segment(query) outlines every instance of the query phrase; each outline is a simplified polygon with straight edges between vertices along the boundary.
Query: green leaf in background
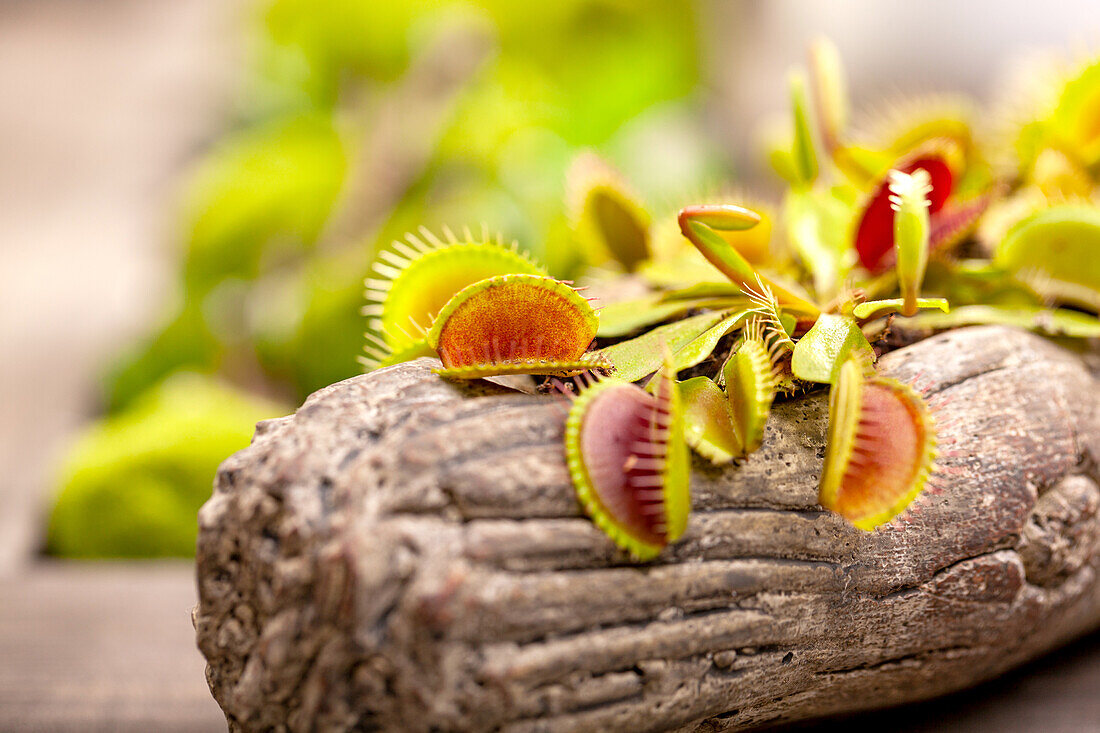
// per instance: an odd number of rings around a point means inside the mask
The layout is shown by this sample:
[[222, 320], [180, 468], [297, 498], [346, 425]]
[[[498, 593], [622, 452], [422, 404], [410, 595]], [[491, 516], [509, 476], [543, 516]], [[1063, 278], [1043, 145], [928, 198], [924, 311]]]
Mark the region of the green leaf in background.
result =
[[823, 144], [829, 154], [838, 147], [847, 126], [849, 107], [843, 66], [836, 45], [827, 38], [819, 37], [810, 44], [810, 74], [809, 78]]
[[1100, 61], [1093, 61], [1065, 85], [1049, 123], [1056, 146], [1070, 150], [1088, 166], [1100, 161], [1100, 128], [1096, 121], [1097, 111], [1100, 107]]
[[124, 351], [121, 358], [109, 368], [103, 383], [104, 401], [108, 410], [114, 412], [124, 408], [145, 391], [174, 371], [182, 367], [195, 371], [208, 373], [215, 370], [224, 352], [224, 347], [206, 322], [199, 303], [190, 301], [160, 333]]
[[805, 78], [800, 74], [792, 74], [789, 80], [789, 84], [794, 127], [794, 133], [791, 157], [797, 186], [810, 187], [818, 176], [818, 161], [808, 107]]
[[300, 254], [312, 245], [328, 218], [343, 182], [347, 163], [344, 147], [331, 120], [317, 114], [282, 118], [238, 134], [225, 141], [198, 168], [188, 183], [183, 214], [190, 228], [184, 274], [186, 287], [204, 293], [229, 276], [251, 279], [259, 274], [263, 260], [278, 260], [281, 254], [270, 251], [273, 245], [286, 254]]
[[997, 249], [993, 263], [1010, 271], [1016, 278], [1036, 291], [1040, 296], [1096, 310], [1100, 308], [1100, 209], [1091, 206], [1065, 205], [1041, 211], [1021, 221], [1010, 229]]
[[126, 410], [89, 428], [72, 448], [63, 465], [60, 492], [50, 518], [46, 548], [53, 554], [71, 557], [113, 557], [194, 556], [197, 527], [196, 512], [209, 496], [216, 468], [230, 453], [248, 446], [256, 421], [286, 413], [283, 407], [243, 393], [209, 377], [180, 372], [145, 394]]
[[427, 0], [403, 0], [399, 2], [364, 2], [360, 0], [266, 0], [256, 9], [263, 33], [259, 34], [256, 64], [260, 83], [257, 91], [267, 96], [266, 103], [271, 106], [306, 105], [328, 108], [337, 102], [341, 84], [350, 74], [371, 79], [390, 80], [397, 78], [406, 67], [414, 50], [415, 26], [421, 26], [452, 4]]
[[948, 313], [921, 313], [909, 318], [898, 318], [898, 325], [911, 328], [944, 329], [975, 325], [1001, 325], [1021, 328], [1052, 336], [1064, 336], [1080, 338], [1100, 338], [1100, 317], [1066, 309], [1054, 309], [1035, 306], [1027, 307], [969, 305], [956, 308]]
[[792, 244], [803, 264], [812, 276], [816, 294], [819, 301], [827, 301], [835, 297], [844, 278], [850, 268], [850, 258], [851, 246], [847, 236], [854, 209], [832, 191], [801, 189], [791, 189], [785, 200], [784, 222]]
[[289, 383], [292, 395], [307, 395], [320, 388], [360, 373], [361, 367], [357, 359], [363, 347], [363, 333], [367, 322], [360, 312], [363, 302], [362, 254], [352, 252], [311, 258], [301, 269], [273, 273], [261, 279], [249, 290], [245, 316], [248, 336], [264, 374], [277, 383]]
[[597, 336], [605, 338], [625, 336], [643, 327], [659, 323], [696, 307], [698, 300], [677, 300], [662, 302], [660, 295], [655, 294], [650, 296], [613, 303], [600, 307], [598, 311], [600, 322]]
[[[854, 317], [861, 320], [876, 318], [892, 313], [902, 312], [904, 305], [904, 299], [898, 298], [863, 302], [855, 305], [853, 309]], [[949, 301], [942, 298], [917, 298], [915, 304], [918, 309], [938, 309], [945, 313], [950, 311]]]
[[869, 365], [874, 361], [874, 351], [854, 320], [843, 316], [828, 314], [822, 314], [811, 329], [795, 344], [791, 367], [795, 376], [805, 381], [833, 384], [844, 363], [855, 353]]

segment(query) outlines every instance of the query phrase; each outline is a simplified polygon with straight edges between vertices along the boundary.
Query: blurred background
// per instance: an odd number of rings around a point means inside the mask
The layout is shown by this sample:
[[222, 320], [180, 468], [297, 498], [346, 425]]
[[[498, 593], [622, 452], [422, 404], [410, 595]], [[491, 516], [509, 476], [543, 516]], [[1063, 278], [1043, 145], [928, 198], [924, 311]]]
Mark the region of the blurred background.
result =
[[[792, 0], [669, 2], [654, 0], [459, 1], [289, 0], [0, 0], [0, 401], [0, 729], [225, 729], [207, 692], [189, 624], [195, 520], [220, 460], [248, 443], [255, 421], [291, 412], [311, 391], [361, 372], [363, 281], [377, 248], [419, 226], [488, 226], [540, 257], [559, 277], [571, 274], [571, 234], [562, 205], [564, 173], [577, 152], [594, 148], [620, 168], [655, 210], [724, 182], [775, 195], [760, 141], [786, 104], [786, 72], [818, 34], [832, 37], [845, 61], [858, 121], [923, 92], [955, 92], [991, 103], [1021, 68], [1044, 58], [1084, 59], [1100, 40], [1100, 13], [1092, 0], [1044, 3], [847, 0], [811, 4]], [[957, 724], [1003, 714], [1007, 725], [1035, 719], [1057, 730], [1058, 693], [1079, 709], [1100, 681], [1096, 639], [1018, 679], [1008, 709], [987, 690], [954, 705]], [[119, 558], [180, 558], [175, 561], [120, 562]]]

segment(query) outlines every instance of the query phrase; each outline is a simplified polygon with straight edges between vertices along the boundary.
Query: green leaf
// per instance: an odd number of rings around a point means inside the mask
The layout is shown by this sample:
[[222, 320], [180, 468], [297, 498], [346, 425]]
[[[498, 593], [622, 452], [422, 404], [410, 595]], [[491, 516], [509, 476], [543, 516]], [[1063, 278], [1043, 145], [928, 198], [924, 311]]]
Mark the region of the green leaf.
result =
[[899, 319], [899, 325], [915, 328], [943, 329], [974, 325], [1000, 325], [1018, 327], [1053, 336], [1063, 336], [1081, 338], [1091, 338], [1100, 337], [1100, 318], [1073, 310], [1036, 307], [1009, 307], [982, 305], [970, 305], [956, 308], [949, 313], [922, 313], [912, 317]]
[[842, 365], [854, 354], [862, 355], [870, 365], [874, 358], [873, 349], [855, 321], [847, 317], [830, 314], [822, 314], [811, 329], [796, 343], [791, 364], [794, 376], [805, 381], [834, 384]]
[[[898, 298], [863, 302], [856, 305], [853, 310], [853, 315], [858, 319], [864, 320], [880, 317], [890, 313], [901, 312], [904, 305], [903, 299]], [[938, 309], [946, 313], [951, 310], [948, 301], [943, 298], [918, 298], [915, 305], [919, 309]]]
[[695, 366], [711, 355], [721, 338], [738, 326], [753, 312], [749, 310], [742, 310], [727, 317], [674, 352], [673, 357], [675, 369], [679, 371]]
[[1041, 211], [1023, 220], [1009, 230], [996, 252], [994, 263], [1011, 271], [1018, 280], [1027, 284], [1041, 296], [1100, 311], [1100, 208], [1076, 205], [1065, 205]]
[[826, 150], [831, 150], [836, 148], [845, 129], [848, 115], [848, 101], [842, 64], [836, 46], [826, 38], [822, 37], [815, 40], [810, 47], [810, 81], [819, 116], [819, 124]]
[[704, 313], [656, 328], [633, 339], [615, 344], [594, 352], [594, 356], [601, 356], [615, 368], [615, 376], [627, 381], [634, 382], [654, 372], [660, 367], [662, 359], [661, 344], [667, 345], [668, 349], [674, 352], [701, 335], [721, 320], [725, 314], [721, 311]]
[[197, 511], [210, 496], [212, 475], [226, 456], [247, 446], [257, 421], [286, 413], [289, 408], [257, 398], [211, 377], [179, 372], [151, 388], [117, 414], [98, 421], [82, 432], [61, 464], [58, 496], [48, 521], [47, 548], [51, 554], [72, 557], [141, 557], [164, 556], [194, 557]]
[[696, 452], [716, 465], [726, 465], [742, 452], [742, 445], [733, 428], [729, 402], [721, 389], [709, 378], [701, 376], [680, 382], [679, 386], [684, 412], [684, 438]]
[[727, 282], [702, 282], [686, 287], [666, 292], [661, 299], [667, 301], [703, 298], [733, 298], [743, 296], [743, 291], [738, 285]]
[[653, 325], [685, 312], [697, 306], [697, 300], [681, 300], [665, 302], [659, 294], [610, 304], [597, 309], [600, 321], [597, 333], [599, 337], [608, 338], [624, 336], [633, 332], [640, 328]]

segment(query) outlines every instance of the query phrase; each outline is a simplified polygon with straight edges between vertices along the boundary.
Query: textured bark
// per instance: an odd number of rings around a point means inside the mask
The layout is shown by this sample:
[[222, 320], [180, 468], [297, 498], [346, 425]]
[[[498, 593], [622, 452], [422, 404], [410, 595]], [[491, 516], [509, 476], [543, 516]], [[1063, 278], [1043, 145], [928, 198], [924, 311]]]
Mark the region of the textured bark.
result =
[[924, 390], [938, 420], [942, 447], [931, 485], [902, 518], [871, 533], [860, 532], [815, 504], [827, 424], [823, 392], [775, 406], [763, 448], [736, 467], [719, 470], [697, 463], [692, 481], [693, 511], [686, 536], [649, 565], [633, 566], [579, 513], [562, 457], [562, 400], [514, 392], [485, 382], [457, 386], [432, 375], [427, 359], [338, 383], [313, 395], [294, 416], [259, 424], [253, 445], [222, 464], [214, 495], [200, 513], [198, 643], [208, 662], [208, 683], [234, 730], [292, 730], [719, 731], [882, 706], [935, 696], [988, 678], [1100, 625], [1100, 386], [1078, 357], [1026, 332], [976, 327], [944, 334], [883, 357], [880, 369]]

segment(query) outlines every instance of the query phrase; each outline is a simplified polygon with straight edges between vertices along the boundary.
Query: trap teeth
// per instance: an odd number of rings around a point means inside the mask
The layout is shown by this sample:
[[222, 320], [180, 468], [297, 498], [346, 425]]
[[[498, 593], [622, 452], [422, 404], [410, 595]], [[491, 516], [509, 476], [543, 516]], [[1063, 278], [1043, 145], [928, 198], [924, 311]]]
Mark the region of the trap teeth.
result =
[[765, 427], [776, 392], [777, 376], [761, 331], [760, 322], [755, 320], [747, 328], [740, 344], [723, 366], [723, 373], [734, 430], [743, 452], [748, 453], [758, 450], [763, 440]]
[[448, 229], [444, 230], [445, 242], [424, 228], [418, 234], [409, 234], [404, 242], [393, 242], [392, 251], [381, 252], [366, 283], [367, 313], [373, 317], [372, 326], [392, 352], [398, 353], [421, 340], [439, 312], [454, 294], [470, 284], [495, 276], [514, 273], [544, 275], [546, 271], [513, 246], [501, 244], [499, 240], [487, 237], [459, 239]]

